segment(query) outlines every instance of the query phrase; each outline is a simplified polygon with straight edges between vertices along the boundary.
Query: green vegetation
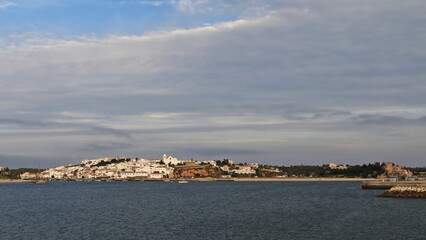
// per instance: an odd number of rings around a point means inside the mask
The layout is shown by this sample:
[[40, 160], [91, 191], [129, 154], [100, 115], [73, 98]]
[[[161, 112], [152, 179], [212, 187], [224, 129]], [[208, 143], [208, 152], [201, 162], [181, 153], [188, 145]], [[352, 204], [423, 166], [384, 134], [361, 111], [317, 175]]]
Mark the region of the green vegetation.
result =
[[223, 161], [217, 160], [216, 161], [217, 166], [221, 167], [222, 166], [228, 165], [232, 165], [229, 160], [230, 159], [223, 159]]
[[366, 178], [369, 177], [376, 177], [384, 173], [383, 167], [385, 163], [374, 162], [376, 163], [365, 164], [361, 165], [347, 166], [347, 169], [331, 169], [328, 165], [318, 166], [307, 166], [303, 165], [287, 166], [278, 167], [282, 172], [290, 177], [353, 177], [351, 178], [358, 177]]
[[414, 173], [417, 173], [426, 172], [426, 167], [408, 167], [406, 168]]
[[46, 169], [29, 168], [20, 168], [18, 169], [13, 169], [9, 170], [10, 174], [10, 178], [17, 179], [21, 178], [20, 177], [20, 174], [27, 172], [34, 173], [36, 173], [44, 171]]
[[94, 166], [98, 167], [101, 166], [105, 166], [116, 163], [128, 162], [132, 160], [129, 158], [122, 158], [120, 159], [113, 159], [109, 161], [105, 161], [103, 160], [98, 163], [99, 164], [91, 165]]
[[5, 179], [10, 179], [10, 177], [5, 175], [0, 174], [0, 180]]

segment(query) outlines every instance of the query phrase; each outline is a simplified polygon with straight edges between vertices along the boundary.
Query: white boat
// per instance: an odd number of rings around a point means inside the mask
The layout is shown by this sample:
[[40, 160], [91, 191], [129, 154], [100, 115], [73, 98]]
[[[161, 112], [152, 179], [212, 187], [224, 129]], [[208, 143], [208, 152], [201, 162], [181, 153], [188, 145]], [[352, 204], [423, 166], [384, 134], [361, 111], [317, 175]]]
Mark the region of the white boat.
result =
[[190, 181], [184, 180], [179, 180], [178, 183], [188, 183]]

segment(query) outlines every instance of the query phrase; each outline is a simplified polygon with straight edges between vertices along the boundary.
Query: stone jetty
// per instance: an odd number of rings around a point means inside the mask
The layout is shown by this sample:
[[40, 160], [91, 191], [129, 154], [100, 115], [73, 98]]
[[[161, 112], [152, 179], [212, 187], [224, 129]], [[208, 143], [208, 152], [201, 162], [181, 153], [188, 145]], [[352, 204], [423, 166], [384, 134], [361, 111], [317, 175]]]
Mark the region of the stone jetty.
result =
[[379, 197], [387, 197], [408, 198], [426, 198], [426, 185], [424, 186], [397, 186], [393, 187], [390, 189], [379, 195]]
[[421, 186], [425, 185], [426, 187], [426, 181], [366, 181], [362, 182], [362, 188], [365, 189], [390, 189], [393, 187], [394, 187], [401, 186], [399, 187], [408, 186], [406, 187], [413, 186]]

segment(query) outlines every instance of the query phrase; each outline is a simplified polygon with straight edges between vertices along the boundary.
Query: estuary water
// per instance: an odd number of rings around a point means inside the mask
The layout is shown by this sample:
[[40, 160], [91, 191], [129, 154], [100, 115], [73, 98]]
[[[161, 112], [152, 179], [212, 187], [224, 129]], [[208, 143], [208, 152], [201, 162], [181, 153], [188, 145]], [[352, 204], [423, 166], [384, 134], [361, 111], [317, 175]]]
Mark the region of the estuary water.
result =
[[399, 199], [375, 197], [385, 190], [361, 190], [361, 182], [191, 182], [186, 184], [155, 182], [51, 182], [38, 185], [26, 183], [0, 183], [0, 239], [7, 239], [426, 239], [426, 199]]

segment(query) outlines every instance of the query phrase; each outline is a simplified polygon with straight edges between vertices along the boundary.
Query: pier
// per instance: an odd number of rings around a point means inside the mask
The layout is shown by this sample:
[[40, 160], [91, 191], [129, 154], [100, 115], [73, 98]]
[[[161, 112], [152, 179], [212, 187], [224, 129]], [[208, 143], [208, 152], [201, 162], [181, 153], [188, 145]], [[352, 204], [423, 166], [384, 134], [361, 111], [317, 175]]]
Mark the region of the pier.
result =
[[426, 187], [426, 181], [364, 181], [366, 182], [362, 182], [362, 189], [390, 189], [393, 187], [402, 187], [417, 186], [421, 186]]

